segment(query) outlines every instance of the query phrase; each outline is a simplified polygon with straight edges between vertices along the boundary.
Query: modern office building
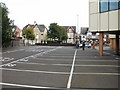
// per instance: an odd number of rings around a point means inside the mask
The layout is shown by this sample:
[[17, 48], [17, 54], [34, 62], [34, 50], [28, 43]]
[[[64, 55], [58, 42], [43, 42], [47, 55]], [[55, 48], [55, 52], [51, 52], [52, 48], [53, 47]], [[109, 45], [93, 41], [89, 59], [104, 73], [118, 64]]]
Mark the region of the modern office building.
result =
[[90, 21], [89, 19], [90, 23], [89, 21], [90, 25], [90, 31], [93, 32], [100, 33], [99, 36], [99, 53], [101, 57], [103, 54], [103, 37], [105, 33], [110, 34], [116, 35], [115, 36], [115, 40], [116, 54], [119, 54], [120, 44], [120, 0], [89, 0], [89, 15]]

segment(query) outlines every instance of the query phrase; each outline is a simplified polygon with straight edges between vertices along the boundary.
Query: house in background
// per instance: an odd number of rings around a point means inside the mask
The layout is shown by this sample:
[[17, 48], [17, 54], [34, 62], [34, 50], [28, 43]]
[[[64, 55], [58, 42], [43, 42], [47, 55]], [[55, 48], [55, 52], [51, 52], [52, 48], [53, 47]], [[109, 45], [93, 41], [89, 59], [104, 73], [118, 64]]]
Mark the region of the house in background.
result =
[[80, 41], [86, 41], [87, 40], [87, 36], [88, 30], [90, 28], [86, 27], [81, 27], [80, 34]]
[[30, 27], [33, 28], [35, 36], [35, 40], [28, 42], [32, 44], [39, 43], [46, 43], [44, 42], [47, 38], [47, 27], [46, 29], [45, 25], [41, 24], [37, 24], [35, 21], [34, 25], [29, 24], [24, 27], [23, 30], [26, 28]]
[[35, 39], [35, 43], [46, 43], [44, 42], [47, 38], [47, 31], [48, 31], [46, 27], [44, 26], [46, 25], [40, 24], [42, 25], [35, 24], [34, 29]]
[[98, 41], [99, 34], [98, 33], [94, 33], [90, 32], [89, 28], [87, 27], [81, 27], [80, 34], [80, 41], [87, 41], [94, 42]]
[[81, 40], [80, 33], [76, 33], [75, 35], [76, 43]]
[[65, 27], [66, 31], [68, 36], [67, 43], [70, 43], [75, 44], [76, 42], [76, 26], [62, 26]]
[[15, 25], [13, 29], [12, 28], [12, 32], [11, 45], [12, 47], [17, 46], [23, 46], [23, 40], [22, 31], [19, 27]]
[[22, 39], [22, 30], [20, 28], [16, 27], [14, 32], [15, 38], [16, 39]]

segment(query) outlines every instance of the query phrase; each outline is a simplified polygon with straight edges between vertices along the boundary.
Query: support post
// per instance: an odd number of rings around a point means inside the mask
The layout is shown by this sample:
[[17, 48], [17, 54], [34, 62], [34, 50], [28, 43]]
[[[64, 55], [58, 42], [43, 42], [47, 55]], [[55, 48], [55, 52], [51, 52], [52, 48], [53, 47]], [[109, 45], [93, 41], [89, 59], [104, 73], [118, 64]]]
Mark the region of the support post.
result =
[[99, 36], [99, 55], [102, 56], [103, 56], [103, 32], [101, 32]]
[[116, 54], [119, 55], [119, 33], [120, 32], [116, 33]]

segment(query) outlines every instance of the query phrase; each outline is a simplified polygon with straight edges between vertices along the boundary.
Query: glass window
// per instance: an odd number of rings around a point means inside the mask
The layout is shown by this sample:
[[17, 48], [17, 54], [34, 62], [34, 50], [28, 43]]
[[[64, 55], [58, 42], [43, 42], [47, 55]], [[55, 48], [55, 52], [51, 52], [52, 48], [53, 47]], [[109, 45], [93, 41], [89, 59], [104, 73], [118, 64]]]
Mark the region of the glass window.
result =
[[120, 10], [120, 2], [119, 0], [118, 7]]
[[100, 12], [107, 12], [108, 10], [108, 0], [100, 0]]
[[109, 10], [117, 10], [118, 8], [118, 0], [110, 0], [109, 5]]

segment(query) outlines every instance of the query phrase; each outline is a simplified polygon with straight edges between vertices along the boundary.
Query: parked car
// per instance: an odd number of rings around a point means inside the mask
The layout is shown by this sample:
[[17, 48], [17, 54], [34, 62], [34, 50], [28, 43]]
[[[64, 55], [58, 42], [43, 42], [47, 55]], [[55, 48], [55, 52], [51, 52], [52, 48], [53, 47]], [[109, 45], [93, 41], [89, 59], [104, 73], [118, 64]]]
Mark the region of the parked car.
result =
[[110, 46], [110, 43], [104, 43], [105, 46]]
[[90, 48], [91, 48], [92, 44], [88, 42], [86, 42], [85, 45], [85, 47]]
[[[88, 42], [86, 42], [85, 45], [85, 47], [90, 48], [91, 48], [92, 44]], [[79, 47], [82, 48], [82, 43], [79, 43]]]
[[82, 43], [81, 44], [80, 42], [79, 47], [82, 48]]

